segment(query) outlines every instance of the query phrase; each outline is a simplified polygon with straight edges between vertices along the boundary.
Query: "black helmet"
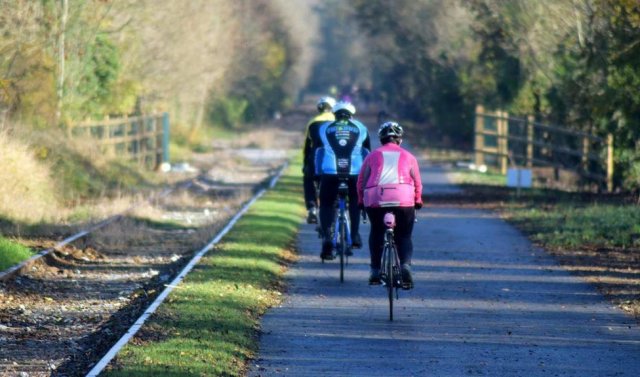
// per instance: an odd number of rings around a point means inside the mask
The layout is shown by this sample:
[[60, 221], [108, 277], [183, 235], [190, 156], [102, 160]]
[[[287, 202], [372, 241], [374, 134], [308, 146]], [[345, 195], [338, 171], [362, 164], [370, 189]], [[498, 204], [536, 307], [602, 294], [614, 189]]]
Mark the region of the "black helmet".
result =
[[378, 132], [379, 139], [382, 140], [386, 138], [391, 137], [402, 138], [404, 132], [402, 127], [396, 122], [389, 121], [384, 123], [380, 125]]

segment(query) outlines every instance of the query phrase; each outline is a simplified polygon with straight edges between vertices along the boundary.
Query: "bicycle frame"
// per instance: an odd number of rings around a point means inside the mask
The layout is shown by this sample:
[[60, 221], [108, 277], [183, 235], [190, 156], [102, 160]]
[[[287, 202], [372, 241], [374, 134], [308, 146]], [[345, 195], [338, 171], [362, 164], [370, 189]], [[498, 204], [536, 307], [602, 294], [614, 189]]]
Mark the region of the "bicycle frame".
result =
[[333, 248], [336, 250], [339, 257], [340, 265], [340, 283], [344, 282], [344, 274], [345, 264], [348, 264], [348, 258], [352, 245], [352, 241], [350, 229], [351, 225], [347, 206], [348, 186], [346, 179], [340, 179], [338, 190], [338, 197], [336, 209], [336, 217], [334, 223], [334, 229], [332, 239]]
[[334, 230], [332, 240], [333, 246], [336, 250], [340, 243], [339, 236], [340, 238], [340, 225], [344, 223], [345, 227], [346, 248], [352, 248], [351, 228], [350, 219], [347, 204], [347, 199], [348, 187], [345, 181], [341, 181], [338, 190], [338, 202], [336, 217], [334, 223]]
[[385, 232], [384, 239], [381, 270], [381, 278], [383, 285], [387, 288], [389, 303], [389, 317], [390, 321], [393, 321], [393, 312], [394, 288], [395, 290], [395, 299], [399, 299], [398, 290], [402, 285], [399, 256], [397, 250], [394, 239], [395, 216], [391, 212], [384, 215], [384, 223], [387, 228]]

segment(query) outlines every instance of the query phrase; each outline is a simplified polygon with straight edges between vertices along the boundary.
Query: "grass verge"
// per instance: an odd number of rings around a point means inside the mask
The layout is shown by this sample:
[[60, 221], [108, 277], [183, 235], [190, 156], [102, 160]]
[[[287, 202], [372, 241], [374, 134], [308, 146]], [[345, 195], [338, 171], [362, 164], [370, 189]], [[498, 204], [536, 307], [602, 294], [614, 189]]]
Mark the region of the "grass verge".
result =
[[128, 345], [120, 351], [113, 367], [105, 372], [105, 376], [238, 376], [245, 372], [247, 362], [257, 351], [259, 318], [267, 309], [280, 301], [282, 286], [281, 278], [286, 265], [294, 259], [293, 244], [304, 211], [299, 163], [292, 164], [276, 186], [256, 202], [219, 245], [207, 255], [160, 307], [151, 319]]
[[478, 184], [494, 186], [506, 186], [506, 179], [505, 175], [490, 171], [483, 173], [465, 168], [452, 168], [449, 173], [449, 175], [455, 184]]
[[543, 247], [566, 269], [595, 285], [607, 298], [637, 319], [640, 319], [640, 206], [621, 203], [586, 202], [579, 200], [580, 194], [572, 199], [566, 198], [557, 202], [542, 203], [529, 200], [510, 203], [500, 210], [502, 215], [525, 233], [535, 243]]
[[0, 272], [5, 270], [31, 257], [34, 253], [28, 248], [20, 244], [11, 241], [7, 239], [0, 236]]
[[518, 197], [515, 189], [488, 184], [468, 174], [465, 183], [458, 182], [464, 190], [464, 195], [433, 199], [438, 201], [498, 211], [502, 216], [522, 231], [531, 241], [551, 254], [561, 266], [596, 286], [601, 293], [628, 313], [640, 319], [640, 208], [632, 196], [568, 192], [559, 190], [536, 188], [522, 191]]
[[507, 206], [507, 212], [513, 220], [517, 221], [526, 232], [536, 241], [552, 247], [562, 247], [573, 248], [577, 247], [614, 248], [640, 248], [640, 207], [597, 203], [579, 205], [561, 202], [553, 205], [547, 205]]

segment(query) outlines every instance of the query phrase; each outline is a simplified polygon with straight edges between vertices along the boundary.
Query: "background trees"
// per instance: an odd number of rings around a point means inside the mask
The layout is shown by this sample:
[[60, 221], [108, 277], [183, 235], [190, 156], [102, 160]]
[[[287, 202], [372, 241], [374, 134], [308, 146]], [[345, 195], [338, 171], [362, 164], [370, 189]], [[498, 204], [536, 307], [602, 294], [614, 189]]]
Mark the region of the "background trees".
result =
[[[234, 107], [240, 121], [260, 119], [282, 108], [304, 83], [310, 69], [310, 57], [300, 52], [312, 32], [304, 29], [295, 17], [309, 11], [310, 5], [301, 0], [299, 6], [291, 7], [291, 2], [256, 0], [192, 0], [181, 2], [166, 0], [92, 0], [88, 1], [66, 0], [0, 0], [0, 108], [27, 122], [45, 125], [62, 124], [87, 118], [159, 110], [170, 110], [175, 121], [199, 129], [208, 119], [213, 107]], [[56, 116], [58, 105], [61, 115]], [[288, 17], [282, 18], [283, 10]]]
[[369, 36], [374, 86], [385, 95], [391, 105], [402, 110], [405, 115], [422, 122], [455, 145], [470, 147], [473, 105], [477, 103], [506, 110], [513, 114], [534, 114], [537, 118], [567, 127], [602, 135], [612, 131], [616, 139], [618, 182], [628, 187], [639, 186], [639, 101], [638, 88], [640, 69], [637, 63], [640, 56], [640, 4], [632, 0], [566, 0], [562, 1], [476, 0], [454, 2], [437, 0], [398, 1], [371, 0], [351, 2], [361, 29]]
[[446, 145], [470, 149], [474, 105], [479, 103], [515, 114], [534, 114], [538, 119], [597, 134], [615, 133], [619, 184], [640, 186], [640, 95], [637, 90], [640, 79], [640, 7], [636, 0], [355, 0], [347, 2], [336, 0], [139, 0], [0, 0], [0, 113], [40, 126], [62, 124], [87, 118], [162, 110], [170, 111], [175, 124], [182, 124], [196, 134], [203, 126], [214, 123], [232, 127], [265, 118], [293, 104], [303, 91], [325, 92], [332, 86], [370, 88], [388, 109], [423, 126], [430, 139], [444, 141]]

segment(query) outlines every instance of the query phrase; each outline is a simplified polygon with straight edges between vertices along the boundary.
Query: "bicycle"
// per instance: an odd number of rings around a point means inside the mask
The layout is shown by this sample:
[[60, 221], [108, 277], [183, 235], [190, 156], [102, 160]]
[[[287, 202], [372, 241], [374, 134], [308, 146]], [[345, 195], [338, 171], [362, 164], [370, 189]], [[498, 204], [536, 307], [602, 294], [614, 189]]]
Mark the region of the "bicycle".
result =
[[399, 256], [397, 250], [394, 239], [394, 229], [396, 224], [395, 219], [395, 215], [391, 212], [387, 212], [384, 217], [384, 223], [387, 228], [385, 232], [381, 265], [381, 271], [380, 278], [382, 283], [387, 289], [389, 304], [389, 320], [393, 322], [393, 312], [394, 290], [395, 288], [395, 299], [399, 299], [398, 291], [400, 287], [404, 288], [402, 280]]
[[[336, 204], [336, 213], [333, 228], [332, 245], [339, 258], [340, 264], [340, 283], [344, 282], [344, 273], [345, 265], [348, 265], [348, 257], [352, 255], [351, 221], [349, 216], [348, 205], [348, 184], [346, 178], [339, 178], [338, 197]], [[322, 261], [324, 264], [324, 259]]]

